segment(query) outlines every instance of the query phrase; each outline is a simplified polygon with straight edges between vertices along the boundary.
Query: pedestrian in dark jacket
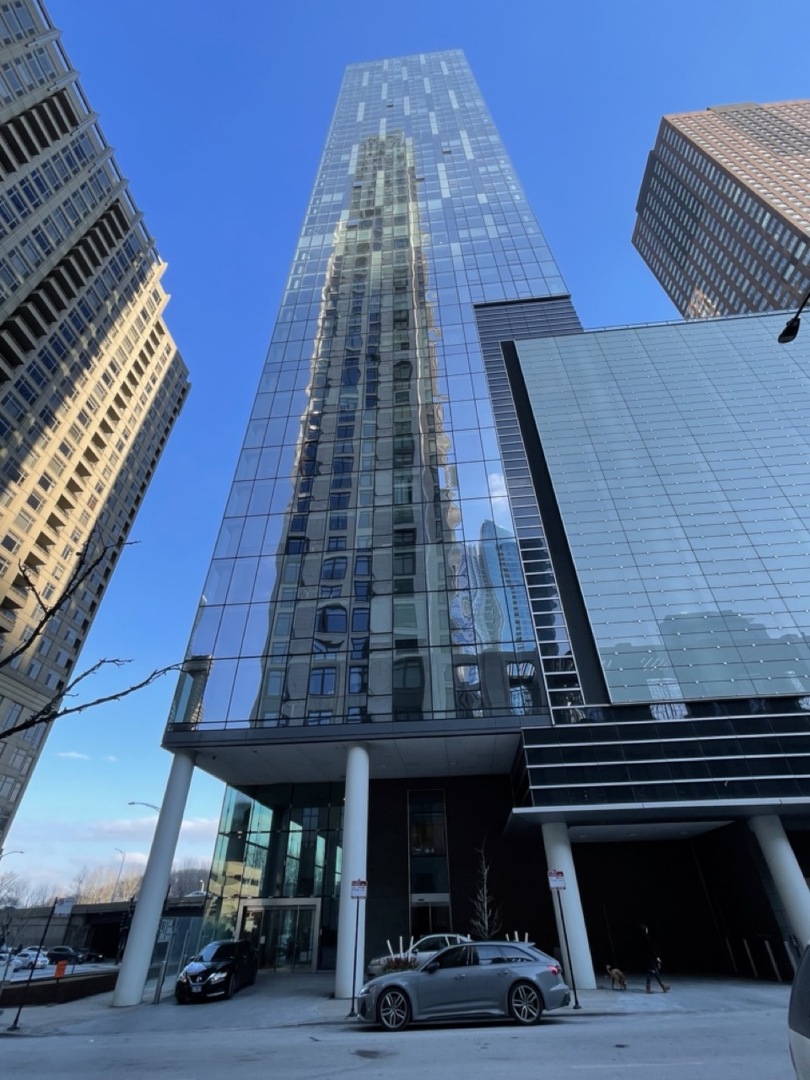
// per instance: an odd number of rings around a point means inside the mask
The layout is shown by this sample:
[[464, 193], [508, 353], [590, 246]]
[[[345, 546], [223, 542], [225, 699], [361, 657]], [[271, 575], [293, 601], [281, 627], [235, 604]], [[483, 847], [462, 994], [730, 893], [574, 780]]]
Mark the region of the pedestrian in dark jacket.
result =
[[645, 964], [646, 993], [653, 993], [652, 984], [653, 979], [657, 982], [663, 992], [669, 992], [670, 986], [661, 980], [661, 960], [650, 936], [648, 927], [644, 924], [640, 924]]

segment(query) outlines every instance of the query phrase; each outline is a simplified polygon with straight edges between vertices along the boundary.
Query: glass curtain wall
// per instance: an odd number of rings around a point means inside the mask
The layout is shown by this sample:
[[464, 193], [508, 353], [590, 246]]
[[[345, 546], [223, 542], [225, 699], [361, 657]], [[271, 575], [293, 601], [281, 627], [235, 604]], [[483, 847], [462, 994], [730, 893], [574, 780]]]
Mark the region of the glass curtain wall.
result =
[[535, 637], [524, 582], [514, 574], [515, 534], [471, 304], [565, 293], [565, 288], [461, 52], [447, 52], [352, 66], [348, 69], [272, 340], [189, 649], [196, 662], [170, 723], [219, 727], [280, 726], [490, 716], [538, 711], [543, 703]]

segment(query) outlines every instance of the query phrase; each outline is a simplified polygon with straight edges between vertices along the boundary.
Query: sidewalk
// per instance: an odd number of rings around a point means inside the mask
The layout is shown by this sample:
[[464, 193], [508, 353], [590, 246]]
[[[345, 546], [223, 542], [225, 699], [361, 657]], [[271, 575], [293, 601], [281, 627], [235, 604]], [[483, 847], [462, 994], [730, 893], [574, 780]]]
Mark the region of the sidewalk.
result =
[[[261, 971], [256, 985], [239, 991], [231, 1001], [211, 1001], [180, 1008], [174, 1001], [171, 981], [164, 990], [160, 1004], [153, 1004], [154, 983], [147, 986], [142, 1005], [123, 1008], [111, 1008], [112, 992], [62, 1004], [24, 1007], [17, 1032], [9, 1032], [17, 1007], [0, 1009], [0, 1037], [16, 1038], [79, 1035], [137, 1034], [178, 1032], [190, 1034], [213, 1027], [224, 1030], [324, 1025], [354, 1025], [358, 1021], [348, 1017], [352, 1002], [333, 999], [334, 973], [303, 974], [275, 974]], [[725, 1012], [754, 1008], [787, 1008], [790, 985], [741, 980], [674, 977], [670, 993], [645, 994], [642, 979], [630, 980], [628, 991], [613, 991], [607, 987], [579, 992], [580, 1010], [562, 1009], [550, 1015], [558, 1016], [673, 1014]]]

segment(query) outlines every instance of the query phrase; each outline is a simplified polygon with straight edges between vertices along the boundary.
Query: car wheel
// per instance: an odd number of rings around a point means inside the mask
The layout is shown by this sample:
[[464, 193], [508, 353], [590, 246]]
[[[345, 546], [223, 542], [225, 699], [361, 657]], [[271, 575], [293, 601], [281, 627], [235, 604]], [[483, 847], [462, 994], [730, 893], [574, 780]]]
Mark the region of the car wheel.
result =
[[516, 983], [510, 990], [508, 1001], [510, 1015], [516, 1022], [522, 1025], [530, 1025], [538, 1023], [542, 1015], [543, 1002], [540, 993], [532, 984], [525, 982]]
[[234, 991], [234, 977], [232, 974], [227, 981], [225, 987], [224, 994], [224, 999], [229, 1000], [233, 997]]
[[184, 998], [177, 994], [175, 996], [176, 1003], [179, 1005], [184, 1005], [188, 1003], [188, 999]]
[[390, 1031], [396, 1031], [403, 1030], [410, 1021], [411, 1010], [409, 1001], [405, 993], [397, 988], [385, 991], [381, 996], [378, 1006], [378, 1016], [379, 1022], [384, 1029]]

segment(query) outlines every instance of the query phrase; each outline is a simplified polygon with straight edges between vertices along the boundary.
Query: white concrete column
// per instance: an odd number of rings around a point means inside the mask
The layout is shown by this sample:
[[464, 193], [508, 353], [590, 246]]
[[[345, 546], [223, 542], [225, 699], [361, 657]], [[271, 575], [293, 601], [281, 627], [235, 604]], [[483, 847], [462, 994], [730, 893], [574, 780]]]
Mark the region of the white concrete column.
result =
[[[348, 749], [347, 757], [342, 837], [342, 862], [336, 964], [335, 997], [341, 999], [351, 999], [353, 986], [358, 992], [364, 980], [365, 930], [365, 901], [351, 899], [351, 884], [353, 880], [366, 879], [368, 822], [369, 776], [369, 756], [367, 746], [353, 743]], [[356, 941], [356, 969], [355, 964], [355, 937]]]
[[141, 1004], [158, 928], [169, 886], [172, 865], [194, 768], [194, 755], [183, 752], [175, 752], [149, 856], [128, 937], [112, 1000], [112, 1006], [128, 1006]]
[[[559, 890], [557, 896], [552, 897], [558, 933], [564, 963], [566, 979], [570, 982], [572, 971], [576, 984], [577, 990], [596, 989], [596, 983], [567, 825], [563, 823], [543, 823], [542, 830], [548, 869], [563, 871], [565, 878], [565, 890]], [[561, 904], [565, 922], [564, 934], [560, 912]], [[566, 959], [565, 938], [568, 942], [568, 956]]]
[[772, 876], [777, 891], [785, 910], [792, 930], [803, 948], [810, 940], [810, 893], [804, 876], [778, 814], [751, 817], [749, 824], [758, 841]]

